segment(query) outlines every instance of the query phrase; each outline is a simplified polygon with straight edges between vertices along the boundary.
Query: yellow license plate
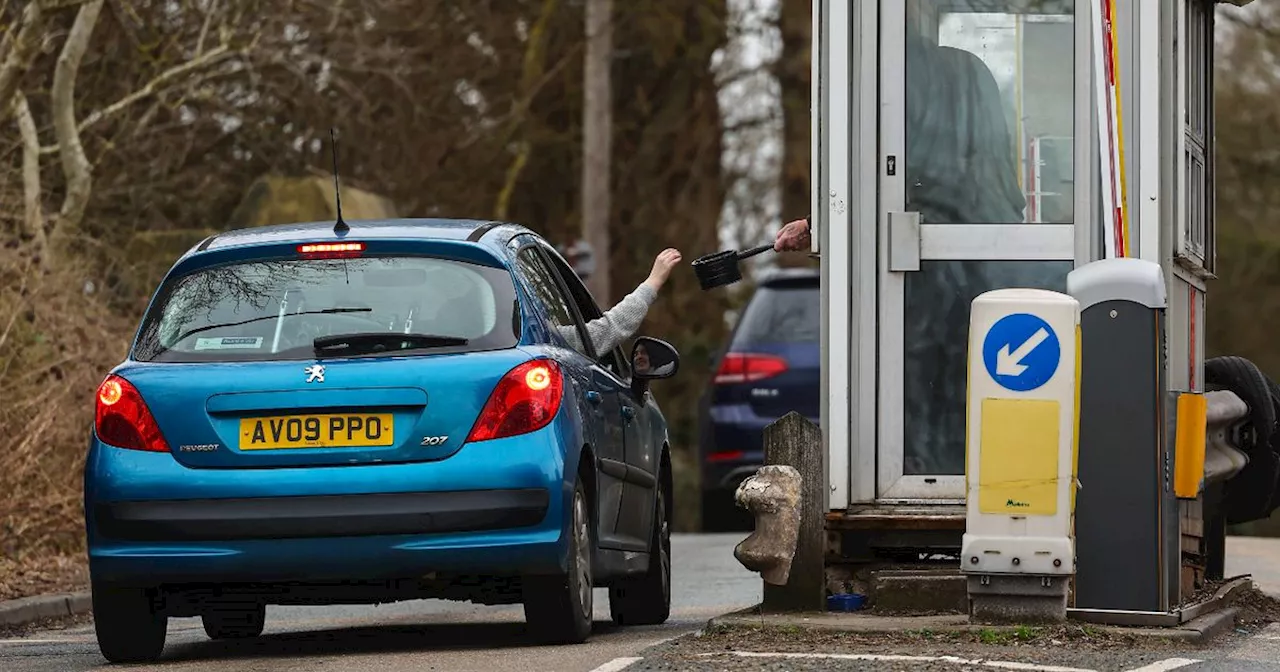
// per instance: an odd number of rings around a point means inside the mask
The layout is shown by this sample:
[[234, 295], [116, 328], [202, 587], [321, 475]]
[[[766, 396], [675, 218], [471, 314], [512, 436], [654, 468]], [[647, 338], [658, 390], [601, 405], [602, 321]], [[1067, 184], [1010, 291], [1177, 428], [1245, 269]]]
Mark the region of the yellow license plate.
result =
[[292, 449], [339, 447], [376, 447], [392, 445], [394, 436], [393, 418], [392, 414], [323, 414], [249, 418], [240, 421], [240, 450]]

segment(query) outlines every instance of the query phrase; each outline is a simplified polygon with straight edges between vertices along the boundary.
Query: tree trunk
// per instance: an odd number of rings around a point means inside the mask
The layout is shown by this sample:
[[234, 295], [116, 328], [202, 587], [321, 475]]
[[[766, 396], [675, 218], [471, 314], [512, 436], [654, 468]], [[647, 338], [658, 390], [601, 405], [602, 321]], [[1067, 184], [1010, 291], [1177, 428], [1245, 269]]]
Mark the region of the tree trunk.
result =
[[[779, 25], [782, 41], [782, 53], [774, 67], [774, 73], [780, 84], [783, 121], [783, 153], [780, 181], [782, 196], [782, 217], [784, 222], [798, 219], [810, 214], [810, 149], [811, 111], [810, 106], [811, 0], [782, 0], [779, 18]], [[805, 253], [778, 254], [777, 263], [782, 266], [802, 266], [812, 263]]]
[[610, 75], [612, 56], [612, 0], [587, 0], [585, 21], [587, 38], [584, 74], [584, 158], [582, 166], [582, 236], [595, 253], [596, 267], [587, 284], [597, 301], [605, 305], [612, 301], [610, 282], [610, 201], [612, 101]]
[[82, 145], [76, 117], [75, 80], [105, 0], [92, 0], [80, 7], [56, 64], [50, 98], [54, 123], [66, 186], [64, 199], [52, 238], [57, 256], [62, 257], [66, 240], [78, 232], [87, 207], [92, 185], [92, 167]]
[[0, 64], [0, 118], [10, 111], [10, 102], [18, 88], [19, 81], [28, 70], [38, 51], [44, 37], [44, 29], [47, 22], [47, 15], [40, 2], [32, 1], [24, 8], [16, 35], [11, 27], [0, 46], [0, 56], [4, 57]]
[[23, 186], [24, 220], [26, 232], [36, 244], [41, 253], [42, 262], [47, 259], [43, 212], [39, 157], [40, 149], [37, 127], [24, 94], [20, 90], [14, 94], [14, 107], [23, 147], [22, 166]]

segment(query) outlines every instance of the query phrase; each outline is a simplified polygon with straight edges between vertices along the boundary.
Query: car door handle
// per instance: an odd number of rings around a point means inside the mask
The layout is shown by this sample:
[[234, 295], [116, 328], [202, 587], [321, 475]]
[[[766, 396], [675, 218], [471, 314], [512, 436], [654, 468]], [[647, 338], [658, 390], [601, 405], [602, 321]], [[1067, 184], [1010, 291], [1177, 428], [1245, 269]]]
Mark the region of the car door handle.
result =
[[587, 401], [594, 406], [600, 405], [603, 399], [601, 394], [595, 391], [589, 391], [584, 395]]

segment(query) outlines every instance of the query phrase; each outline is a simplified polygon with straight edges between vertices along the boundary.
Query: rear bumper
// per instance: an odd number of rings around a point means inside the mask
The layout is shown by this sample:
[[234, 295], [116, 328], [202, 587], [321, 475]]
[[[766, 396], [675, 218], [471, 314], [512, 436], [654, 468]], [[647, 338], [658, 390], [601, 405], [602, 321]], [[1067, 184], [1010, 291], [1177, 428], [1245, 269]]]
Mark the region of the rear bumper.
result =
[[552, 426], [534, 434], [465, 446], [448, 459], [432, 462], [310, 468], [194, 469], [181, 465], [170, 454], [123, 450], [92, 441], [85, 474], [85, 513], [90, 567], [94, 580], [129, 585], [353, 581], [413, 578], [433, 573], [475, 576], [512, 576], [559, 573], [566, 567], [565, 516], [574, 481], [565, 477], [576, 467], [577, 454], [565, 455], [560, 435]]
[[320, 538], [443, 533], [529, 527], [544, 519], [549, 507], [549, 491], [543, 488], [520, 489], [253, 498], [130, 501], [100, 503], [94, 509], [94, 518], [101, 536], [122, 541], [200, 541]]
[[[746, 478], [752, 475], [764, 462], [764, 430], [779, 418], [759, 416], [746, 404], [731, 404], [714, 404], [709, 407], [708, 417], [702, 428], [701, 453], [701, 487], [704, 492], [727, 491], [732, 492]], [[739, 453], [739, 455], [713, 461], [708, 459], [711, 454]]]
[[716, 479], [707, 483], [705, 489], [716, 491], [725, 491], [732, 494], [745, 479], [755, 474], [762, 465], [762, 459], [756, 459], [746, 463], [737, 462], [717, 465], [722, 468], [717, 470], [718, 475]]

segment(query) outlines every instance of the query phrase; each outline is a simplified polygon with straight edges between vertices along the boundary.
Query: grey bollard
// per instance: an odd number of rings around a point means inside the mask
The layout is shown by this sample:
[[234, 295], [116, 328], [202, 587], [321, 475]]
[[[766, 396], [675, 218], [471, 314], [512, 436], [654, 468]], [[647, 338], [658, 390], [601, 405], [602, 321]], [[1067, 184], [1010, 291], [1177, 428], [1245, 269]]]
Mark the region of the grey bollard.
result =
[[735, 547], [734, 556], [747, 569], [760, 573], [764, 581], [776, 585], [785, 585], [789, 578], [800, 526], [801, 476], [795, 468], [783, 465], [766, 465], [740, 484], [735, 494], [735, 500], [739, 506], [748, 510], [755, 516], [755, 531]]
[[1172, 410], [1166, 390], [1164, 336], [1167, 300], [1163, 269], [1156, 263], [1133, 258], [1117, 258], [1094, 262], [1077, 268], [1067, 276], [1068, 292], [1079, 301], [1081, 312], [1080, 422], [1078, 464], [1079, 491], [1075, 519], [1077, 564], [1074, 600], [1075, 609], [1152, 612], [1165, 612], [1176, 606], [1179, 597], [1180, 545], [1179, 508], [1172, 486]]

